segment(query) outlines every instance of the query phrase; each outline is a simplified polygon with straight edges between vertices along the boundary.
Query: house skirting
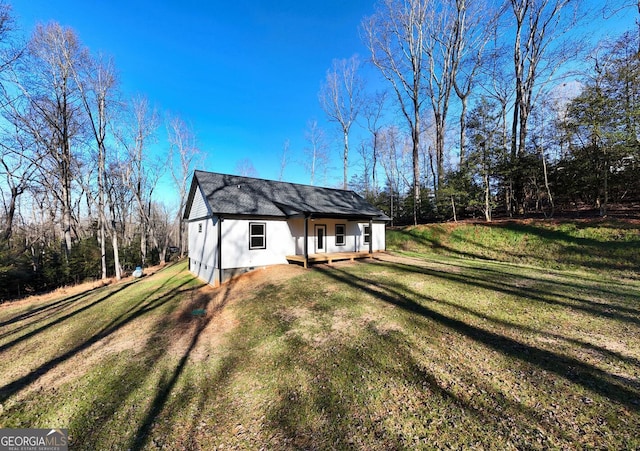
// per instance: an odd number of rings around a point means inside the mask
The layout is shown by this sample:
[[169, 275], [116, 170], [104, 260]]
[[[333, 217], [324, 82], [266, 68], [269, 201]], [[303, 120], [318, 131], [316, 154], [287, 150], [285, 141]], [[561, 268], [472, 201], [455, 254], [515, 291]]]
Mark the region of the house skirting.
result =
[[265, 266], [259, 266], [236, 268], [229, 268], [220, 270], [219, 268], [209, 267], [204, 267], [197, 262], [190, 262], [191, 272], [201, 280], [206, 283], [215, 287], [219, 286], [223, 283], [227, 282], [232, 279], [254, 270], [267, 268]]

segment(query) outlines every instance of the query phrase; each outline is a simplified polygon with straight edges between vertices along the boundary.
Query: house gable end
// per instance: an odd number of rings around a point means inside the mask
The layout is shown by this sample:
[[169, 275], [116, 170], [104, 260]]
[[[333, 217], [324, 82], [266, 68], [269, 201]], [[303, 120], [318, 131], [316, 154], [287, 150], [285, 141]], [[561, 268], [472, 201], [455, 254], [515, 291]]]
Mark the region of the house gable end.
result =
[[187, 219], [191, 221], [209, 217], [211, 216], [211, 210], [205, 198], [199, 185], [197, 185], [197, 188], [194, 194], [189, 212], [189, 215]]

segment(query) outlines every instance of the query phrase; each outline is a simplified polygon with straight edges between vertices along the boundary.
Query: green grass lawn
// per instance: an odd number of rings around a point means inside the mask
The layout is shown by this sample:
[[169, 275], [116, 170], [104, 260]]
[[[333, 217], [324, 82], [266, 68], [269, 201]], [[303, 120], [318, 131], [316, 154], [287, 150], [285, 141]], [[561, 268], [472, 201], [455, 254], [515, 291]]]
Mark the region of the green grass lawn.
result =
[[528, 264], [559, 269], [576, 269], [581, 268], [637, 274], [640, 269], [640, 221], [604, 220], [558, 220], [498, 221], [491, 223], [454, 223], [422, 225], [391, 230], [387, 231], [387, 245], [389, 249], [458, 256]]
[[[588, 448], [627, 449], [640, 447], [640, 280], [629, 273], [553, 269], [445, 255], [416, 254], [392, 255], [373, 260], [302, 269], [294, 267], [291, 279], [257, 274], [265, 280], [248, 290], [241, 281], [213, 290], [190, 278], [184, 262], [138, 281], [96, 289], [86, 294], [33, 303], [0, 306], [0, 419], [2, 427], [68, 427], [74, 449], [336, 449], [368, 449], [463, 448], [511, 449]], [[193, 310], [205, 308], [206, 316], [192, 315]]]

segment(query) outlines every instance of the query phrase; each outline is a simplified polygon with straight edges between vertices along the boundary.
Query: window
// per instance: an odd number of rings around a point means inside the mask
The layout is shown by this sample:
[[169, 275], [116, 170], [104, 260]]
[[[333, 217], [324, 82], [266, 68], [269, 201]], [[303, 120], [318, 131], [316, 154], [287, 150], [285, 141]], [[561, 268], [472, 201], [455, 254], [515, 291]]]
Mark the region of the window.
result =
[[364, 227], [364, 243], [366, 244], [370, 243], [371, 237], [371, 227], [367, 225], [367, 226]]
[[335, 229], [335, 244], [338, 245], [345, 245], [346, 243], [345, 234], [346, 236], [346, 226], [343, 224], [336, 224]]
[[249, 223], [249, 249], [266, 249], [266, 223]]
[[198, 226], [198, 233], [201, 233], [202, 231], [202, 223], [199, 223]]

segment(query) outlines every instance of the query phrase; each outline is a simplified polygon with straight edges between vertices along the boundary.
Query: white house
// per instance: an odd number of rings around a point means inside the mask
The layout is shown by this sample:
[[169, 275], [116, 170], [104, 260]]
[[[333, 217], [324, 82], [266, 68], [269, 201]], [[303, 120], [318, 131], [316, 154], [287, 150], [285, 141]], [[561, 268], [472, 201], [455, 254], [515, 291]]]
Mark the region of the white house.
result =
[[385, 249], [385, 227], [388, 217], [352, 191], [326, 188], [200, 171], [195, 170], [183, 217], [188, 222], [189, 262], [190, 271], [208, 283], [216, 285], [238, 274], [260, 267], [297, 261], [307, 264], [320, 254], [351, 253], [361, 257]]

